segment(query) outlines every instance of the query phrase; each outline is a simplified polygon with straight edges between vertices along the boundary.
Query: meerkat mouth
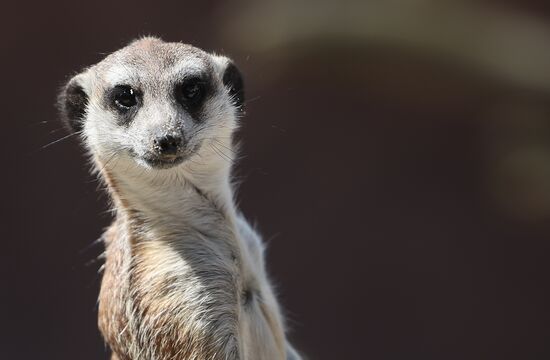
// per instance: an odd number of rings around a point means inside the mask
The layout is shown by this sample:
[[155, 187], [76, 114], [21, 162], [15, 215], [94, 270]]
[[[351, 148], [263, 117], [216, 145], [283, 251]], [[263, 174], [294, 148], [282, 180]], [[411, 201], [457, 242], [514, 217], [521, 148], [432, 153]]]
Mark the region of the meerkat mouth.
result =
[[179, 165], [184, 162], [187, 157], [183, 155], [173, 155], [175, 156], [155, 157], [142, 157], [141, 160], [148, 166], [152, 168], [159, 169], [168, 169]]
[[139, 154], [133, 150], [127, 150], [126, 154], [141, 166], [151, 169], [169, 169], [180, 165], [194, 156], [198, 151], [202, 144], [198, 144], [190, 148], [186, 148], [173, 154], [159, 154], [152, 152], [147, 152], [144, 154]]
[[180, 165], [194, 156], [198, 152], [201, 147], [201, 142], [191, 147], [188, 147], [179, 152], [175, 154], [169, 154], [159, 155], [152, 153], [148, 153], [140, 157], [134, 156], [139, 162], [145, 163], [148, 167], [156, 169], [168, 169]]

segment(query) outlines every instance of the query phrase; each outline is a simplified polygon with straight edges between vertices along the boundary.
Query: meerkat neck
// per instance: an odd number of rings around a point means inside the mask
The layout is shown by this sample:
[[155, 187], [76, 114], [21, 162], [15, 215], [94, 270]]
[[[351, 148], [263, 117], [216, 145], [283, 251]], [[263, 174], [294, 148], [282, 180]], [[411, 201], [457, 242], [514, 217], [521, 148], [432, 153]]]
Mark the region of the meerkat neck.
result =
[[200, 218], [214, 212], [218, 212], [233, 223], [236, 213], [230, 179], [230, 166], [224, 163], [219, 166], [200, 167], [199, 163], [183, 166], [177, 169], [147, 171], [137, 165], [131, 164], [119, 164], [114, 168], [105, 169], [102, 171], [118, 211], [126, 215], [138, 213], [140, 217], [151, 223], [165, 227], [172, 227], [171, 232], [178, 226], [185, 226], [191, 223], [201, 223]]

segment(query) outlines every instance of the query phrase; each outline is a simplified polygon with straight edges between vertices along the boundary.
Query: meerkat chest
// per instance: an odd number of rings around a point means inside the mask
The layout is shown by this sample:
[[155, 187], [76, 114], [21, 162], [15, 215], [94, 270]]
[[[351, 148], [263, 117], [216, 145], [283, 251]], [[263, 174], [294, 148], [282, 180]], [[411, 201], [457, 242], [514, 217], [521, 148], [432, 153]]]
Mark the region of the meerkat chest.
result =
[[100, 299], [100, 326], [105, 337], [117, 354], [127, 354], [128, 359], [170, 359], [188, 358], [229, 359], [238, 358], [238, 322], [241, 281], [238, 268], [238, 255], [228, 239], [205, 238], [200, 234], [180, 234], [175, 236], [152, 240], [128, 241], [130, 247], [125, 247], [114, 241], [108, 245], [106, 266]]

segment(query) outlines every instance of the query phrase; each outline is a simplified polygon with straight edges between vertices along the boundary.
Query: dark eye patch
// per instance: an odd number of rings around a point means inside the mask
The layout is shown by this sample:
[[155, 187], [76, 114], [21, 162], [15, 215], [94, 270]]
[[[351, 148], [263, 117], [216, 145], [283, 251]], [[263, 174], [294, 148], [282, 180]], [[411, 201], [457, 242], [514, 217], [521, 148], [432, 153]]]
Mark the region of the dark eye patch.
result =
[[127, 85], [119, 85], [112, 89], [112, 98], [114, 105], [122, 111], [127, 111], [138, 104], [137, 91], [131, 87]]
[[204, 96], [205, 85], [201, 79], [195, 78], [197, 79], [192, 79], [185, 82], [184, 84], [180, 85], [179, 93], [182, 100], [183, 101], [190, 104], [196, 104], [202, 101], [202, 99]]
[[192, 76], [185, 79], [176, 85], [174, 91], [174, 97], [179, 104], [196, 118], [203, 104], [210, 92], [210, 83], [208, 78], [204, 76]]
[[106, 101], [109, 107], [114, 110], [120, 115], [119, 122], [121, 124], [128, 124], [137, 112], [142, 102], [142, 95], [140, 91], [129, 85], [117, 85], [107, 92]]

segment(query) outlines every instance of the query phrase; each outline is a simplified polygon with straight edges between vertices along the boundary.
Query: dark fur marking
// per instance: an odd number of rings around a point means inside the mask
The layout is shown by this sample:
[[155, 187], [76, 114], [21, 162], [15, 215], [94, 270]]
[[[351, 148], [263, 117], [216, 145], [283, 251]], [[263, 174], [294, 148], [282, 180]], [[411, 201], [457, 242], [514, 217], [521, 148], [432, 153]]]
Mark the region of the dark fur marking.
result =
[[72, 79], [60, 93], [58, 97], [57, 106], [61, 116], [61, 118], [67, 129], [73, 132], [77, 132], [82, 130], [84, 117], [88, 103], [88, 97], [81, 85]]
[[[209, 73], [198, 74], [185, 76], [175, 85], [173, 92], [173, 96], [177, 104], [185, 111], [189, 113], [194, 121], [201, 122], [203, 119], [204, 104], [213, 96], [213, 90], [212, 79]], [[200, 101], [194, 102], [186, 99], [182, 94], [182, 89], [191, 82], [196, 82], [201, 88], [202, 93]]]
[[229, 94], [233, 97], [234, 104], [239, 110], [243, 111], [244, 99], [244, 84], [242, 76], [239, 70], [234, 63], [230, 62], [224, 72], [222, 81], [224, 85], [229, 88]]
[[138, 89], [132, 88], [135, 92], [137, 102], [136, 106], [123, 110], [115, 104], [115, 98], [117, 90], [122, 87], [126, 86], [131, 87], [128, 85], [117, 85], [105, 92], [103, 99], [105, 103], [105, 108], [109, 109], [117, 114], [117, 123], [122, 126], [128, 126], [132, 121], [138, 112], [141, 107], [143, 103], [143, 93]]
[[242, 293], [242, 300], [243, 306], [250, 306], [254, 300], [255, 296], [255, 291], [249, 288], [245, 288]]

